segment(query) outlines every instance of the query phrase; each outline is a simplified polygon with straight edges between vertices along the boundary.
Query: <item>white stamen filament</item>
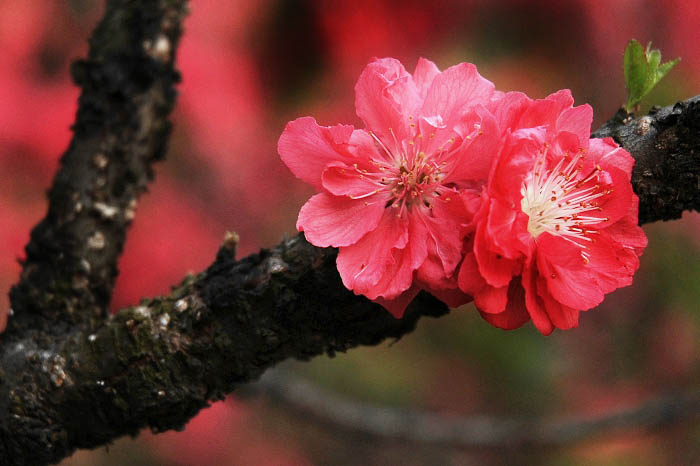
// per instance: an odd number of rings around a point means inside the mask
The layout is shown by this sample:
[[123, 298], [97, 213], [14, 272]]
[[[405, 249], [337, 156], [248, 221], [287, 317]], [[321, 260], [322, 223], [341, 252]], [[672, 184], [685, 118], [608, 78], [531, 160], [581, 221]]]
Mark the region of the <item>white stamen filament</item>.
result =
[[[562, 170], [567, 155], [563, 156], [552, 170], [547, 170], [545, 166], [547, 154], [546, 148], [536, 160], [533, 175], [525, 180], [521, 188], [522, 199], [521, 204], [522, 211], [529, 216], [528, 231], [535, 239], [544, 232], [560, 237], [582, 248], [581, 255], [587, 264], [589, 257], [585, 252], [586, 244], [593, 241], [590, 235], [597, 232], [589, 227], [600, 223], [608, 219], [582, 214], [600, 210], [597, 200], [612, 191], [601, 188], [598, 182], [598, 174], [601, 169], [597, 166], [586, 177], [576, 177], [582, 166], [579, 162], [584, 158], [583, 152], [579, 151]], [[591, 182], [596, 182], [593, 186], [582, 187]]]

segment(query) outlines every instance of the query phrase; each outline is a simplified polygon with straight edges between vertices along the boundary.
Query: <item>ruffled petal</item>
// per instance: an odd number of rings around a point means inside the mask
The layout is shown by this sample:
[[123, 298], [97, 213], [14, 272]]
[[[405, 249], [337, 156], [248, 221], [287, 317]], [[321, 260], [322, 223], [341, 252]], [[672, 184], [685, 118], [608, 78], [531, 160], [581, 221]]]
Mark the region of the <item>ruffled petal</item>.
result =
[[[388, 209], [383, 209], [384, 213], [375, 229], [365, 235], [361, 240], [349, 246], [340, 248], [336, 262], [339, 273], [346, 288], [354, 290], [357, 294], [361, 294], [377, 296], [382, 295], [381, 291], [373, 288], [382, 278], [387, 268], [394, 263], [393, 248], [403, 249], [406, 245], [408, 240], [408, 223], [406, 219], [397, 217]], [[354, 218], [355, 223], [362, 223], [357, 221], [358, 216]]]
[[525, 302], [528, 313], [538, 331], [544, 335], [548, 335], [554, 330], [554, 326], [550, 318], [545, 310], [544, 305], [538, 294], [536, 281], [537, 279], [537, 271], [533, 263], [533, 267], [529, 267], [524, 270], [522, 276], [522, 285], [525, 291]]
[[502, 312], [505, 310], [508, 298], [509, 285], [497, 288], [493, 287], [487, 285], [474, 295], [474, 302], [476, 306], [481, 312], [489, 314], [497, 314]]
[[401, 141], [409, 135], [409, 116], [416, 117], [422, 100], [411, 76], [399, 61], [392, 58], [376, 59], [366, 66], [359, 78], [355, 88], [356, 97], [355, 101], [356, 113], [365, 123], [368, 129], [372, 130], [393, 152], [397, 150], [395, 140]]
[[589, 146], [591, 127], [593, 116], [593, 111], [590, 105], [585, 104], [580, 106], [565, 109], [558, 117], [556, 121], [556, 131], [563, 131], [575, 134], [578, 138], [580, 146], [585, 149]]
[[518, 328], [530, 320], [530, 316], [527, 311], [525, 303], [525, 294], [519, 278], [515, 278], [510, 284], [508, 290], [507, 304], [504, 311], [496, 314], [488, 313], [480, 311], [481, 316], [492, 325], [502, 329], [509, 330]]
[[381, 305], [397, 319], [402, 318], [408, 306], [420, 291], [420, 287], [416, 285], [413, 286], [396, 297], [392, 299], [386, 299], [382, 297], [378, 297], [374, 301]]
[[[508, 285], [512, 277], [520, 273], [521, 267], [521, 261], [510, 259], [504, 256], [503, 253], [495, 244], [487, 229], [488, 217], [478, 224], [474, 240], [474, 252], [479, 268], [480, 273], [489, 285], [496, 287], [502, 287]], [[498, 202], [495, 199], [491, 202]]]
[[526, 177], [530, 175], [539, 151], [542, 145], [537, 136], [543, 136], [545, 131], [541, 128], [531, 130], [531, 135], [521, 137], [513, 135], [507, 137], [500, 155], [493, 165], [489, 178], [488, 192], [490, 196], [498, 198], [515, 206], [519, 206], [522, 197], [521, 190], [522, 184]]
[[462, 239], [458, 225], [451, 219], [425, 215], [420, 215], [418, 218], [424, 222], [426, 228], [428, 240], [427, 245], [428, 254], [439, 259], [442, 265], [445, 276], [452, 274], [462, 258]]
[[537, 281], [538, 294], [542, 300], [545, 309], [552, 323], [556, 328], [563, 329], [570, 329], [578, 326], [579, 310], [567, 306], [554, 299], [549, 292], [546, 280], [545, 280], [540, 277]]
[[355, 158], [348, 152], [348, 144], [354, 129], [351, 125], [339, 125], [331, 127], [319, 126], [313, 117], [302, 117], [288, 123], [278, 141], [278, 151], [282, 160], [297, 177], [320, 190], [322, 189], [321, 176], [324, 169], [330, 162], [339, 161], [352, 164]]
[[391, 259], [381, 277], [377, 283], [364, 289], [362, 293], [370, 299], [376, 299], [379, 297], [390, 300], [394, 299], [410, 288], [413, 282], [413, 273], [415, 269], [412, 264], [412, 257], [409, 248], [399, 249], [394, 248], [391, 252]]
[[494, 92], [494, 85], [479, 74], [474, 64], [462, 63], [447, 69], [435, 77], [428, 91], [423, 105], [422, 114], [427, 117], [439, 116], [448, 128], [456, 126], [463, 115], [471, 108], [479, 104], [484, 105], [489, 103]]
[[[346, 196], [357, 199], [365, 199], [384, 190], [383, 186], [377, 182], [374, 174], [365, 175], [357, 169], [353, 167], [340, 162], [332, 162], [324, 170], [322, 176], [322, 184], [325, 189], [332, 194], [338, 196]], [[383, 199], [388, 200], [389, 196], [386, 193]], [[376, 202], [380, 202], [377, 198]]]
[[507, 92], [502, 98], [493, 100], [487, 105], [487, 109], [493, 114], [499, 125], [501, 134], [505, 133], [508, 129], [516, 128], [519, 120], [532, 101], [526, 94], [519, 92]]
[[607, 228], [628, 214], [630, 206], [634, 201], [635, 195], [632, 189], [628, 174], [621, 170], [614, 167], [608, 167], [601, 171], [599, 177], [601, 188], [609, 190], [611, 193], [600, 198], [598, 203], [600, 210], [587, 213], [589, 216], [598, 217], [605, 220], [591, 225], [591, 228], [598, 229]]
[[464, 129], [463, 142], [459, 149], [446, 160], [448, 173], [445, 178], [446, 182], [454, 182], [458, 183], [465, 180], [479, 180], [486, 179], [490, 171], [491, 166], [501, 145], [499, 134], [500, 130], [495, 118], [483, 108], [479, 108], [475, 113], [478, 117], [478, 130], [468, 127]]
[[421, 99], [425, 99], [428, 91], [435, 77], [440, 74], [439, 68], [431, 61], [422, 57], [419, 58], [413, 74], [413, 79]]
[[472, 301], [472, 297], [462, 292], [458, 289], [437, 289], [427, 286], [425, 290], [434, 296], [439, 299], [451, 308], [456, 308]]
[[544, 232], [538, 239], [537, 264], [540, 274], [546, 281], [547, 289], [554, 299], [567, 306], [581, 310], [586, 310], [596, 306], [602, 302], [604, 295], [591, 273], [591, 268], [585, 265], [581, 253], [581, 249], [560, 237], [553, 236]]
[[[306, 239], [312, 244], [319, 247], [340, 247], [352, 245], [357, 242], [366, 234], [376, 228], [385, 210], [381, 202], [376, 202], [371, 198], [364, 200], [354, 200], [347, 197], [339, 197], [324, 193], [320, 193], [311, 197], [300, 211], [297, 223], [297, 229], [304, 232]], [[356, 220], [362, 217], [362, 221]]]
[[595, 159], [598, 164], [603, 168], [614, 167], [625, 172], [628, 176], [628, 181], [631, 177], [631, 174], [635, 161], [628, 151], [618, 145], [613, 139], [608, 137], [601, 139], [591, 139], [589, 149], [589, 155]]

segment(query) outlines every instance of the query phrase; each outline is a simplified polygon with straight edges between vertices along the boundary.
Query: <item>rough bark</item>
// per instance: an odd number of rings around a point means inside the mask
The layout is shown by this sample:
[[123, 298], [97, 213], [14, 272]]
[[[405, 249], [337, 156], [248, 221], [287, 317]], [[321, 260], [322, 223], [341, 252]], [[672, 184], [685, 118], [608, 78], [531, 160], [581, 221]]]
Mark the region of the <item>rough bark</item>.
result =
[[71, 144], [61, 159], [61, 167], [49, 192], [48, 215], [32, 230], [20, 283], [10, 292], [15, 317], [9, 325], [61, 333], [76, 324], [96, 324], [106, 316], [117, 271], [117, 261], [122, 250], [128, 225], [133, 218], [139, 198], [153, 177], [152, 162], [163, 158], [171, 124], [166, 120], [175, 102], [175, 84], [180, 78], [174, 67], [174, 55], [186, 6], [186, 0], [164, 0], [132, 1], [108, 1], [104, 18], [91, 36], [88, 58], [72, 64], [72, 77], [82, 88]]
[[600, 129], [593, 133], [593, 137], [612, 137], [632, 153], [636, 161], [633, 171], [632, 180], [635, 191], [640, 198], [639, 224], [662, 220], [679, 219], [684, 211], [700, 211], [700, 95], [687, 100], [664, 108], [653, 107], [649, 115], [638, 118], [631, 117], [622, 109]]
[[[444, 305], [425, 293], [416, 299], [403, 319], [395, 320], [379, 306], [344, 289], [334, 266], [336, 250], [315, 248], [298, 235], [273, 248], [236, 261], [234, 238], [227, 238], [212, 265], [202, 273], [188, 277], [167, 296], [148, 300], [108, 318], [105, 314], [116, 272], [115, 266], [136, 199], [152, 177], [151, 163], [162, 156], [169, 129], [166, 117], [173, 104], [177, 74], [172, 66], [186, 0], [110, 0], [103, 20], [92, 37], [89, 58], [73, 67], [76, 80], [83, 88], [74, 135], [50, 193], [48, 215], [33, 231], [21, 280], [11, 293], [14, 315], [0, 345], [0, 464], [44, 464], [61, 460], [76, 449], [100, 446], [124, 434], [135, 434], [143, 427], [161, 430], [181, 428], [198, 410], [287, 358], [305, 359], [362, 345], [372, 345], [410, 333], [421, 316], [437, 317], [448, 312]], [[633, 181], [640, 198], [641, 223], [678, 217], [683, 210], [699, 210], [699, 97], [639, 119], [613, 119], [597, 135], [614, 135], [637, 159]]]

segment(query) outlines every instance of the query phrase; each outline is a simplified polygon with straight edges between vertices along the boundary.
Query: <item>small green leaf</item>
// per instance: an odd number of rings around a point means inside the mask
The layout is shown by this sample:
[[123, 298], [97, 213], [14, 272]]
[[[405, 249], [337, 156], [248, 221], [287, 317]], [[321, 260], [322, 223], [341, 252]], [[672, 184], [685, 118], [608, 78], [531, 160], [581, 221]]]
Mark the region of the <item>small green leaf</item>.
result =
[[645, 50], [636, 40], [632, 39], [628, 44], [625, 50], [623, 63], [626, 84], [628, 95], [625, 108], [629, 112], [637, 105], [680, 60], [680, 58], [661, 64], [661, 52], [657, 49], [651, 49], [651, 42], [649, 42]]
[[647, 67], [646, 63], [645, 52], [641, 45], [636, 40], [632, 39], [628, 44], [625, 50], [624, 57], [624, 71], [625, 79], [628, 95], [626, 107], [628, 111], [642, 99], [647, 78]]
[[660, 65], [657, 71], [657, 82], [661, 80], [675, 65], [679, 63], [681, 59], [679, 58], [675, 58], [677, 59], [672, 60]]

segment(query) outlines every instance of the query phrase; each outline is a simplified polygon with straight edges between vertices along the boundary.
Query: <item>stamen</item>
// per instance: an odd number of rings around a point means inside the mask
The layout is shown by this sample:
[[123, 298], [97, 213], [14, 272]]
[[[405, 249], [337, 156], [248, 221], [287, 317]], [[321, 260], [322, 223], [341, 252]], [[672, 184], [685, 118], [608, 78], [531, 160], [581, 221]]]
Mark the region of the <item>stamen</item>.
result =
[[581, 248], [584, 263], [588, 263], [589, 258], [582, 250], [594, 240], [587, 235], [598, 232], [590, 227], [606, 221], [607, 219], [582, 214], [603, 210], [598, 203], [598, 199], [611, 193], [611, 187], [602, 192], [599, 185], [583, 187], [590, 181], [597, 178], [601, 169], [599, 164], [585, 176], [579, 176], [583, 154], [580, 150], [572, 157], [565, 153], [551, 170], [545, 168], [549, 146], [545, 144], [534, 164], [535, 169], [530, 177], [524, 181], [521, 190], [521, 210], [529, 216], [528, 230], [534, 239], [545, 232], [562, 238]]

